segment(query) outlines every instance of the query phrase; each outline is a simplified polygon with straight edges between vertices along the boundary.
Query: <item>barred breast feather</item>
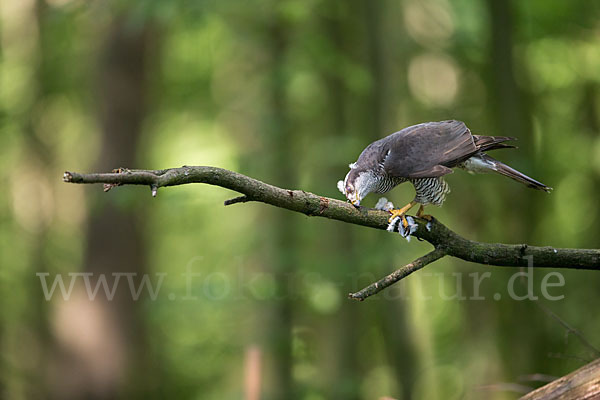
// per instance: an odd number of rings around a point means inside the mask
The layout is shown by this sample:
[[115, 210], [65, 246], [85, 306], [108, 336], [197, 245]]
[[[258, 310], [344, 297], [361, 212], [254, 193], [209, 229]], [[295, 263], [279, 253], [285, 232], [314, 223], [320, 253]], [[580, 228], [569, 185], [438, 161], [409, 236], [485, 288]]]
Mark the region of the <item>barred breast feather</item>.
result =
[[436, 177], [430, 178], [411, 179], [416, 191], [415, 201], [423, 205], [432, 204], [437, 206], [441, 206], [450, 190], [449, 186], [442, 177]]

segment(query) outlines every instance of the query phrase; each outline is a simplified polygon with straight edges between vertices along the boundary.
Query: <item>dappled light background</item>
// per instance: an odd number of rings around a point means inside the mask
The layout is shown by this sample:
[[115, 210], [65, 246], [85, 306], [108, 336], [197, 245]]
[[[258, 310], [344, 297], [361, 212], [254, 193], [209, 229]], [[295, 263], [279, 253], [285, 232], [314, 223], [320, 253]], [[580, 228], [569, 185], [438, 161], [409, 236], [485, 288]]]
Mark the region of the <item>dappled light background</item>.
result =
[[[459, 118], [476, 134], [518, 136], [518, 150], [498, 151], [494, 156], [554, 188], [551, 194], [531, 190], [499, 176], [472, 176], [458, 170], [447, 178], [453, 190], [443, 207], [428, 211], [464, 237], [482, 241], [590, 248], [599, 247], [600, 121], [600, 3], [578, 0], [560, 2], [491, 0], [364, 0], [162, 1], [11, 0], [0, 3], [0, 159], [3, 194], [0, 198], [0, 347], [0, 391], [5, 398], [358, 399], [514, 399], [554, 377], [565, 375], [598, 355], [563, 324], [576, 328], [592, 345], [600, 347], [600, 321], [593, 312], [600, 299], [598, 273], [563, 270], [564, 285], [548, 289], [559, 301], [542, 295], [541, 284], [550, 270], [512, 280], [516, 294], [523, 295], [530, 284], [539, 300], [510, 298], [509, 283], [518, 269], [488, 267], [446, 258], [414, 274], [392, 288], [364, 302], [351, 302], [346, 296], [426, 252], [431, 245], [381, 231], [305, 216], [255, 203], [223, 206], [236, 193], [217, 187], [194, 185], [160, 189], [155, 199], [145, 187], [120, 187], [103, 194], [101, 186], [66, 185], [61, 180], [64, 170], [87, 172], [121, 167], [157, 169], [187, 165], [210, 165], [234, 170], [276, 185], [342, 199], [335, 186], [368, 143], [412, 124]], [[405, 184], [386, 196], [398, 206], [412, 199], [413, 189]], [[116, 289], [112, 294], [102, 290], [102, 276]], [[372, 207], [378, 198], [371, 194], [364, 204]], [[60, 276], [65, 285], [51, 285]]]

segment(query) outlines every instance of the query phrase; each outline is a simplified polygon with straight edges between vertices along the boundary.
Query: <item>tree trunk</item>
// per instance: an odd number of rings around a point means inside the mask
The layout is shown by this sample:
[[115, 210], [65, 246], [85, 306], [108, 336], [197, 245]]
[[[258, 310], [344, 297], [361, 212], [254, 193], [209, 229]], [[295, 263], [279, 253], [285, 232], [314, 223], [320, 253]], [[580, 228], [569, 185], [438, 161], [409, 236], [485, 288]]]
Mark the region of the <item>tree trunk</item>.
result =
[[[128, 390], [123, 384], [136, 378], [136, 374], [147, 373], [147, 369], [139, 368], [145, 342], [137, 304], [133, 298], [125, 279], [121, 279], [112, 302], [101, 289], [94, 301], [88, 298], [83, 285], [76, 286], [71, 298], [57, 305], [57, 320], [53, 322], [79, 332], [72, 335], [59, 328], [57, 349], [51, 376], [52, 397], [64, 399], [88, 398], [93, 399], [112, 399]], [[137, 144], [144, 115], [146, 56], [151, 40], [151, 32], [147, 26], [133, 27], [123, 17], [112, 24], [101, 56], [97, 81], [97, 101], [102, 137], [98, 168], [108, 170], [124, 165], [135, 165]], [[146, 269], [144, 238], [142, 232], [143, 211], [133, 211], [108, 199], [93, 207], [87, 230], [87, 245], [84, 258], [84, 271], [92, 273], [90, 287], [94, 288], [100, 276], [104, 276], [111, 288], [115, 279], [112, 273], [135, 273], [134, 281], [137, 288]], [[132, 384], [129, 388], [147, 386], [149, 380], [143, 385]]]

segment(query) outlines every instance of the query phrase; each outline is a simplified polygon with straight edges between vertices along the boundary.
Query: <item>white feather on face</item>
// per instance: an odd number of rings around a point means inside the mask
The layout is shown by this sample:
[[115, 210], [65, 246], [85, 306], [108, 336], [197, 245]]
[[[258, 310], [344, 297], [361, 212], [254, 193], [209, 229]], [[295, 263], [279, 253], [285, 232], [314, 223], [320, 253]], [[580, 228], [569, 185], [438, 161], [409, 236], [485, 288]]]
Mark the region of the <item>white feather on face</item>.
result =
[[369, 171], [365, 171], [360, 173], [359, 173], [358, 177], [355, 182], [355, 189], [358, 194], [358, 204], [360, 204], [360, 201], [370, 193], [374, 191], [377, 185], [377, 180], [373, 173]]
[[350, 164], [351, 170], [346, 176], [343, 183], [343, 192], [349, 201], [355, 206], [359, 206], [362, 199], [371, 192], [375, 190], [377, 183], [376, 179], [372, 172], [368, 171], [355, 171], [356, 167], [356, 164]]

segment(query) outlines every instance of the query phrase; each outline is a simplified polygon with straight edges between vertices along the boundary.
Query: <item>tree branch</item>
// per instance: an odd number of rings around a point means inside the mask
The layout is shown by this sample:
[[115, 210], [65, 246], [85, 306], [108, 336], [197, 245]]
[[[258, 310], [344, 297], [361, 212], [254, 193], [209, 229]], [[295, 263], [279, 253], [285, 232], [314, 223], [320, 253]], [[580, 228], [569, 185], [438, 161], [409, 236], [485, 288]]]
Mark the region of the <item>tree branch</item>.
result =
[[375, 282], [355, 293], [350, 293], [347, 297], [361, 301], [379, 292], [388, 287], [412, 273], [441, 258], [446, 255], [446, 251], [442, 248], [436, 248], [436, 249], [395, 271], [376, 282]]
[[[364, 208], [357, 209], [345, 201], [320, 196], [300, 190], [290, 190], [277, 187], [235, 172], [215, 167], [201, 166], [183, 166], [185, 167], [160, 170], [130, 170], [121, 168], [111, 173], [101, 173], [83, 174], [65, 171], [63, 181], [73, 183], [103, 183], [106, 189], [122, 185], [146, 185], [150, 187], [154, 196], [159, 188], [194, 183], [204, 183], [223, 187], [239, 192], [242, 196], [225, 202], [226, 205], [242, 202], [256, 201], [312, 216], [319, 216], [359, 225], [380, 229], [387, 229], [389, 212]], [[418, 228], [413, 235], [432, 244], [435, 250], [391, 274], [375, 284], [375, 290], [370, 286], [354, 294], [350, 297], [363, 299], [377, 292], [430, 263], [446, 255], [477, 263], [497, 266], [520, 267], [532, 266], [538, 268], [558, 268], [600, 270], [600, 249], [576, 249], [530, 246], [526, 244], [483, 243], [470, 240], [457, 234], [435, 219], [428, 225], [426, 220], [415, 218]], [[376, 285], [385, 285], [380, 290]]]
[[523, 396], [520, 400], [566, 400], [597, 399], [600, 397], [600, 358], [573, 372], [556, 380]]

